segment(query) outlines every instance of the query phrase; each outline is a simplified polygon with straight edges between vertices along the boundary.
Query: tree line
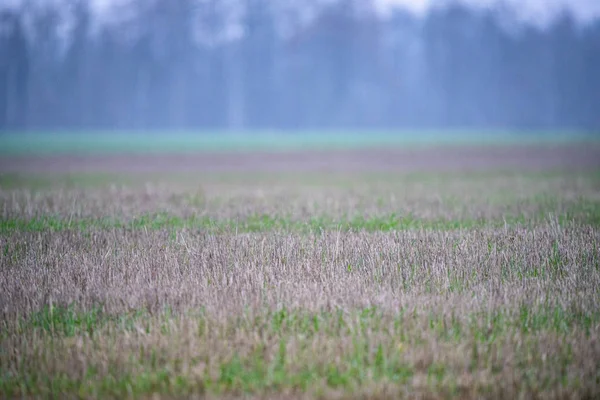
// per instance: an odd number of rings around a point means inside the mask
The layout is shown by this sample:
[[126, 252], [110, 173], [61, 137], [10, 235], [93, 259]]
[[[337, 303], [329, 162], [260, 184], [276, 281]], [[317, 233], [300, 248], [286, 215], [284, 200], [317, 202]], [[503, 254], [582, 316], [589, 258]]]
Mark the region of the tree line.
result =
[[568, 129], [600, 129], [600, 21], [582, 26], [566, 11], [544, 28], [521, 23], [509, 9], [473, 9], [453, 3], [419, 18], [399, 9], [383, 17], [369, 1], [343, 0], [321, 4], [315, 0], [295, 3], [263, 0], [242, 0], [227, 2], [216, 0], [140, 0], [124, 3], [107, 16], [99, 17], [85, 0], [73, 0], [56, 3], [34, 3], [0, 12], [0, 130], [163, 129], [389, 129], [401, 128]]

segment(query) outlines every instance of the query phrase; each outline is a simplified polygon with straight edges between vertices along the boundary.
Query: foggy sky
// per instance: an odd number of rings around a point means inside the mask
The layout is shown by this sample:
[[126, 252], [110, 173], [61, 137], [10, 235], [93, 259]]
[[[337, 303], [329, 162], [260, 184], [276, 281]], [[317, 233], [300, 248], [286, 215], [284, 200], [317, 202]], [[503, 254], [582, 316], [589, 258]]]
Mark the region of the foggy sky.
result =
[[[538, 24], [546, 24], [562, 10], [567, 9], [573, 14], [578, 21], [585, 23], [600, 18], [600, 0], [455, 0], [476, 7], [496, 7], [500, 4], [508, 5], [512, 10], [517, 18], [523, 21]], [[405, 8], [418, 15], [425, 15], [433, 7], [449, 3], [454, 0], [376, 0], [381, 11], [384, 12], [396, 6]], [[112, 5], [125, 2], [129, 0], [89, 0], [99, 15], [110, 15]], [[25, 0], [2, 0], [3, 6], [19, 6]], [[62, 0], [36, 0], [40, 3], [49, 2], [58, 2]]]
[[[600, 18], [600, 0], [459, 0], [474, 7], [496, 7], [502, 3], [510, 6], [518, 18], [524, 21], [543, 24], [548, 22], [562, 10], [566, 9], [570, 11], [578, 21], [585, 23], [595, 19]], [[417, 14], [421, 15], [426, 14], [429, 9], [441, 4], [449, 3], [449, 0], [377, 0], [382, 10], [395, 6], [400, 6], [408, 9]], [[112, 1], [110, 0], [97, 0], [100, 1]]]

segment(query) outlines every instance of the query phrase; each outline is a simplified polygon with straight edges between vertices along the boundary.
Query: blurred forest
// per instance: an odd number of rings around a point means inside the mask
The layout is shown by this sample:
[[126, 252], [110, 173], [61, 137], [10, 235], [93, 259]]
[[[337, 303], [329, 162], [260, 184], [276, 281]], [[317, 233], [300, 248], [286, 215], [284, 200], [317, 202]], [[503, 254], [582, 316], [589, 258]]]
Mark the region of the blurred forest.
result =
[[266, 0], [145, 0], [122, 2], [110, 15], [99, 18], [85, 0], [47, 2], [28, 1], [23, 7], [0, 10], [0, 130], [163, 129], [334, 129], [443, 128], [572, 129], [599, 130], [600, 124], [600, 21], [581, 26], [566, 11], [544, 27], [520, 23], [509, 8], [473, 9], [453, 3], [419, 18], [399, 8], [383, 17], [368, 0], [278, 2]]

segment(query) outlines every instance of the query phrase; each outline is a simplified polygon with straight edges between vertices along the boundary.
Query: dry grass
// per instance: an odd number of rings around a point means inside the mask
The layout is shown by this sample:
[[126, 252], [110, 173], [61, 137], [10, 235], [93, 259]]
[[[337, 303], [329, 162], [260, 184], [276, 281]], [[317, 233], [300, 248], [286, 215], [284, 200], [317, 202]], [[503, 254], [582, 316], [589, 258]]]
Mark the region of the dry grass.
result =
[[[8, 397], [162, 397], [383, 398], [411, 397], [430, 398], [594, 398], [600, 396], [600, 247], [598, 174], [554, 174], [545, 175], [491, 174], [484, 176], [416, 177], [398, 175], [329, 181], [277, 180], [273, 182], [200, 179], [192, 183], [161, 180], [150, 185], [44, 188], [15, 187], [0, 190], [3, 223], [51, 216], [63, 224], [25, 229], [17, 224], [0, 232], [0, 397]], [[163, 224], [104, 225], [91, 222], [107, 217], [124, 220], [158, 213], [179, 217], [208, 216], [216, 221], [236, 220], [263, 214], [303, 222], [316, 213], [336, 221], [347, 216], [365, 215], [365, 224], [342, 229], [334, 224], [307, 230], [295, 229], [296, 225], [264, 225], [257, 232], [243, 231], [234, 223], [218, 230], [166, 220]], [[502, 223], [466, 224], [469, 229], [423, 229], [407, 226], [368, 225], [369, 217], [411, 214], [415, 220], [467, 221], [480, 219]], [[87, 224], [68, 224], [79, 219]]]

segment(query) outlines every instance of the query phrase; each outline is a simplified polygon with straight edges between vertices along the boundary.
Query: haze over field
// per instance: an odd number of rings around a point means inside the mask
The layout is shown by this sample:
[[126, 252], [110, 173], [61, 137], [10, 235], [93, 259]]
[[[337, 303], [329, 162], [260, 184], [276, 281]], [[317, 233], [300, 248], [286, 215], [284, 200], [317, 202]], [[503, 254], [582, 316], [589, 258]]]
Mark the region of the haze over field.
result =
[[193, 130], [220, 129], [440, 129], [599, 130], [600, 71], [600, 3], [588, 1], [399, 1], [353, 0], [296, 2], [276, 2], [264, 0], [195, 1], [42, 0], [13, 3], [0, 17], [0, 130], [178, 129]]

